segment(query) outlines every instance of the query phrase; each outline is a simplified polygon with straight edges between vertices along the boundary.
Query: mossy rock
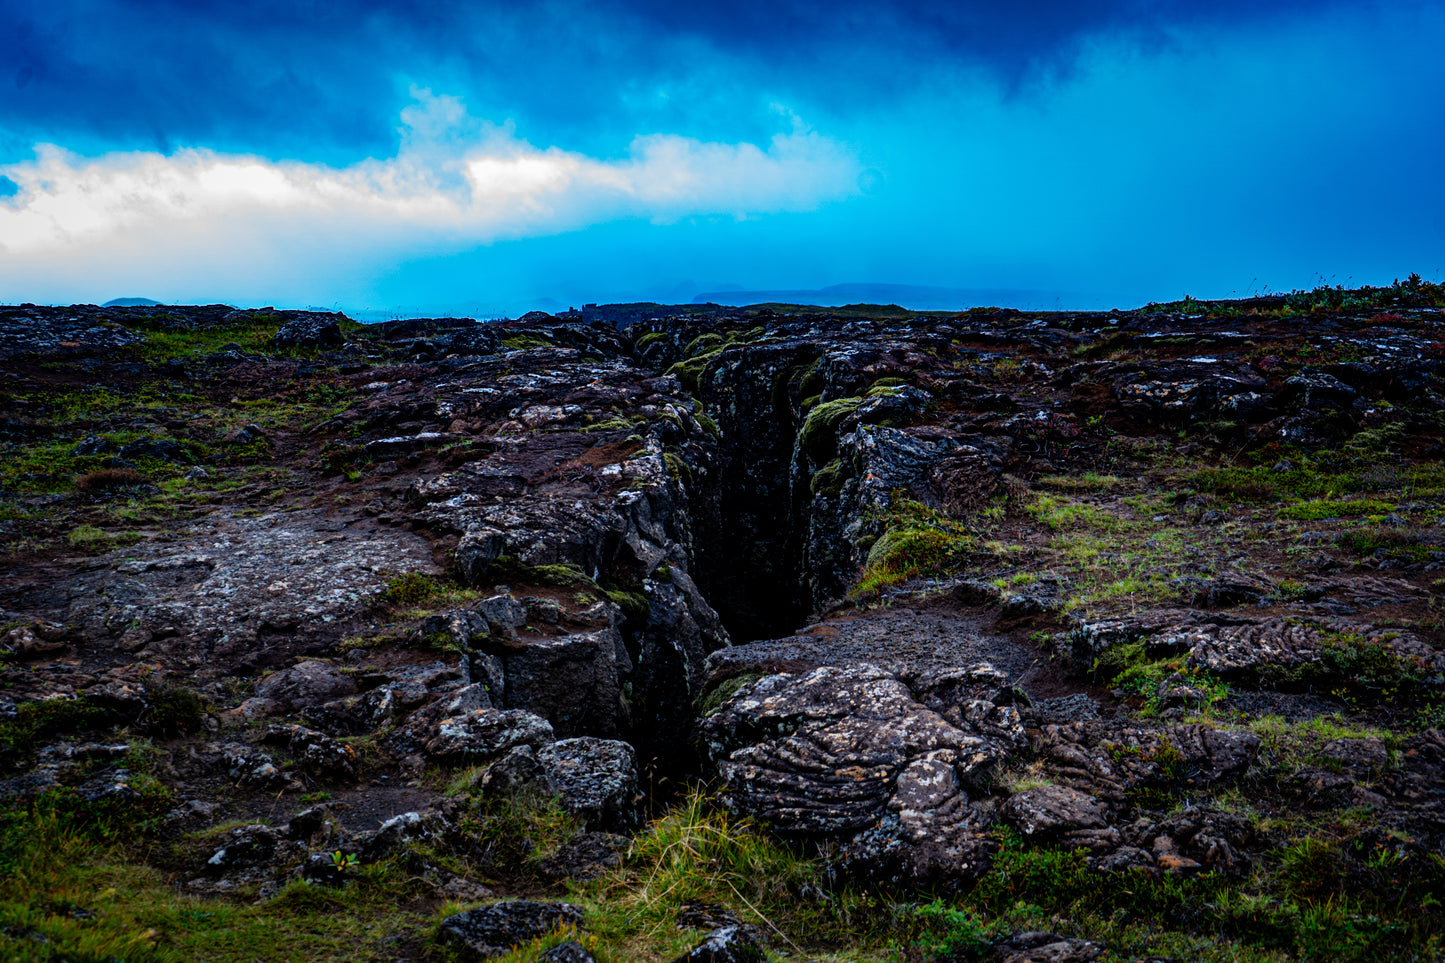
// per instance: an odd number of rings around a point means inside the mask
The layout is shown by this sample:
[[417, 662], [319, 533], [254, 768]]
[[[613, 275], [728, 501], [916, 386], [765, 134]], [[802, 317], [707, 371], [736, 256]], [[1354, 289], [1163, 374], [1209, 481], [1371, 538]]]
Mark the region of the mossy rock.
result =
[[689, 343], [684, 350], [684, 358], [691, 359], [704, 355], [714, 354], [725, 345], [722, 335], [710, 332], [701, 335]]
[[836, 433], [839, 425], [862, 405], [863, 399], [857, 396], [820, 403], [809, 412], [798, 437], [798, 445], [816, 460], [823, 460], [836, 451]]
[[704, 718], [715, 714], [722, 708], [723, 704], [745, 685], [763, 677], [761, 673], [743, 673], [723, 680], [700, 696], [695, 705], [698, 715]]
[[810, 491], [816, 497], [820, 496], [832, 498], [838, 496], [842, 490], [843, 481], [841, 460], [836, 458], [813, 475], [810, 484]]
[[714, 352], [696, 357], [674, 364], [667, 372], [677, 377], [685, 389], [694, 394], [699, 393], [701, 380], [708, 366], [716, 357], [718, 352]]

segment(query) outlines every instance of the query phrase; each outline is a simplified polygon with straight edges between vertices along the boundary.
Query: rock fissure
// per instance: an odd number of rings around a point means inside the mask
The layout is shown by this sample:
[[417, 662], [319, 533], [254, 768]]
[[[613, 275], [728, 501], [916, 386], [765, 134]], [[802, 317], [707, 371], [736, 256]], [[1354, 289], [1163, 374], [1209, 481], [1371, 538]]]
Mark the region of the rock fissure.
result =
[[[1377, 888], [1424, 897], [1438, 888], [1445, 642], [1435, 611], [1445, 557], [1438, 305], [1393, 306], [1284, 317], [1280, 305], [1104, 314], [979, 311], [947, 316], [702, 311], [657, 317], [534, 316], [498, 324], [426, 318], [362, 328], [330, 314], [225, 309], [0, 308], [2, 532], [14, 539], [0, 586], [0, 797], [21, 816], [60, 807], [77, 819], [123, 818], [169, 844], [166, 870], [196, 896], [272, 896], [293, 880], [341, 888], [397, 865], [428, 899], [554, 896], [558, 879], [625, 881], [677, 819], [692, 818], [721, 845], [778, 847], [816, 874], [786, 897], [832, 907], [851, 892], [928, 893], [1002, 914], [1055, 896], [1028, 881], [1048, 877], [1073, 895], [1049, 911], [1094, 913], [1088, 893], [1246, 886], [1275, 900], [1365, 900]], [[587, 912], [569, 904], [521, 898], [456, 916], [441, 929], [457, 953], [492, 954], [562, 926], [585, 955]], [[677, 907], [677, 920], [756, 956], [762, 935], [734, 905]], [[995, 934], [995, 954], [1095, 953], [1098, 945], [1049, 933]], [[708, 804], [747, 820], [733, 840]], [[1283, 910], [1269, 925], [1309, 939]]]

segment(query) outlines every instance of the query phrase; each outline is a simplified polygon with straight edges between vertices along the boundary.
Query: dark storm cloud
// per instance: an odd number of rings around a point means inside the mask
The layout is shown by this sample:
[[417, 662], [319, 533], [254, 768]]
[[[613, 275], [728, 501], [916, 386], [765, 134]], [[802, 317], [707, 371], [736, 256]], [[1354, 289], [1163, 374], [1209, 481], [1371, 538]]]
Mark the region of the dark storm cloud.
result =
[[594, 147], [657, 129], [706, 136], [758, 137], [777, 123], [765, 115], [769, 99], [811, 105], [836, 113], [877, 104], [940, 70], [983, 69], [1009, 90], [1066, 69], [1081, 40], [1104, 34], [1158, 45], [1178, 29], [1220, 24], [1241, 30], [1268, 18], [1322, 10], [1320, 2], [1216, 0], [995, 3], [746, 2], [701, 6], [658, 0], [615, 0], [603, 3], [475, 4], [451, 0], [338, 3], [319, 1], [114, 3], [23, 0], [0, 11], [0, 61], [10, 68], [9, 90], [0, 98], [0, 159], [14, 158], [42, 139], [88, 153], [111, 148], [162, 149], [192, 145], [336, 162], [395, 150], [397, 116], [414, 84], [462, 96], [481, 117], [518, 119], [525, 135]]

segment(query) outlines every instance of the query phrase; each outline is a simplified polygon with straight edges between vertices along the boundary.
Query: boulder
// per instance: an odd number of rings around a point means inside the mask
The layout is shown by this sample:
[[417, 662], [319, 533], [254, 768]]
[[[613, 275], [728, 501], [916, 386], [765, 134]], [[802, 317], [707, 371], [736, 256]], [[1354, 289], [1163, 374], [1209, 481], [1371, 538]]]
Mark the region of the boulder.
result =
[[351, 676], [332, 664], [318, 661], [306, 661], [268, 676], [257, 684], [255, 691], [258, 697], [272, 700], [297, 709], [332, 701], [356, 693], [357, 687]]
[[526, 710], [500, 710], [492, 708], [482, 708], [439, 721], [424, 748], [428, 755], [448, 762], [480, 762], [499, 757], [514, 747], [524, 745], [539, 748], [554, 741], [553, 727], [544, 719]]
[[841, 845], [845, 869], [859, 877], [911, 885], [955, 886], [985, 870], [997, 846], [984, 835], [990, 816], [970, 804], [969, 787], [985, 790], [994, 767], [1012, 752], [1012, 744], [978, 731], [955, 706], [956, 723], [915, 701], [904, 683], [874, 665], [826, 666], [801, 675], [778, 674], [742, 686], [702, 727], [702, 741], [716, 760], [726, 788], [726, 803], [737, 812], [762, 818], [779, 834], [829, 840]]
[[762, 947], [758, 931], [753, 927], [742, 923], [718, 928], [709, 933], [706, 938], [689, 952], [676, 958], [672, 963], [766, 963], [767, 957]]
[[271, 340], [274, 347], [317, 348], [340, 346], [344, 341], [339, 325], [342, 315], [313, 312], [287, 312], [290, 316]]
[[1109, 808], [1099, 800], [1083, 792], [1064, 786], [1046, 786], [1020, 792], [1010, 797], [1002, 806], [1000, 816], [1026, 836], [1044, 838], [1057, 836], [1071, 830], [1104, 828]]
[[1333, 740], [1320, 750], [1319, 756], [1352, 777], [1358, 779], [1370, 778], [1383, 772], [1389, 763], [1389, 751], [1383, 740], [1377, 737], [1345, 738]]
[[[608, 736], [620, 732], [623, 712], [617, 662], [620, 640], [616, 630], [610, 628], [597, 632], [539, 639], [497, 650], [503, 669], [506, 705], [515, 709], [525, 709], [547, 718], [560, 736], [597, 735]], [[525, 607], [515, 602], [525, 619]]]
[[1055, 933], [1037, 932], [1025, 932], [1016, 935], [994, 946], [991, 958], [996, 963], [1088, 963], [1098, 958], [1106, 948], [1104, 944], [1075, 938], [1066, 938]]
[[582, 944], [574, 940], [570, 940], [549, 949], [540, 955], [538, 959], [543, 963], [595, 963], [595, 959]]
[[642, 815], [636, 755], [632, 747], [625, 742], [589, 737], [579, 737], [559, 741], [538, 750], [537, 756], [550, 783], [560, 795], [563, 807], [583, 820], [589, 828], [628, 831], [641, 826]]
[[608, 870], [620, 867], [630, 845], [629, 837], [614, 834], [598, 832], [585, 832], [563, 845], [556, 853], [539, 864], [540, 871], [550, 879], [585, 881], [595, 878]]
[[562, 927], [581, 927], [584, 918], [581, 910], [569, 904], [516, 900], [510, 900], [448, 916], [439, 926], [438, 941], [474, 958], [501, 957], [514, 948], [533, 941]]

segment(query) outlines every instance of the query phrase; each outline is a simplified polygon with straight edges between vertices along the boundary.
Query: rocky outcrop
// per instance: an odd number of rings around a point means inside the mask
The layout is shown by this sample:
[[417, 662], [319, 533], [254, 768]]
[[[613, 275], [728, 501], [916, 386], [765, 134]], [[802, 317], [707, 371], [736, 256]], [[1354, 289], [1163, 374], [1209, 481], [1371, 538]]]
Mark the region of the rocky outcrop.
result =
[[481, 959], [503, 956], [514, 948], [531, 942], [563, 926], [581, 927], [584, 913], [576, 907], [565, 903], [546, 903], [524, 900], [511, 900], [449, 916], [441, 922], [439, 929], [440, 941], [473, 958]]
[[993, 770], [1008, 754], [1008, 744], [967, 724], [962, 729], [914, 700], [906, 685], [872, 665], [819, 668], [803, 675], [777, 674], [743, 686], [702, 727], [702, 738], [727, 790], [726, 801], [737, 812], [762, 818], [780, 834], [842, 842], [845, 861], [858, 874], [880, 880], [947, 885], [975, 876], [986, 868], [993, 846], [984, 831], [991, 820], [986, 812], [970, 805], [969, 792], [986, 788]]
[[[0, 472], [0, 529], [10, 553], [0, 576], [0, 793], [13, 808], [67, 800], [175, 833], [174, 868], [188, 892], [268, 897], [290, 881], [349, 887], [359, 865], [390, 861], [432, 899], [471, 902], [623, 869], [630, 839], [685, 786], [707, 780], [731, 809], [827, 865], [788, 899], [829, 901], [818, 888], [845, 880], [884, 890], [891, 907], [959, 890], [993, 871], [1000, 851], [1064, 850], [1105, 888], [1168, 875], [1218, 874], [1211, 887], [1315, 853], [1347, 883], [1402, 888], [1438, 843], [1445, 742], [1431, 725], [1445, 669], [1434, 606], [1445, 543], [1438, 527], [1441, 326], [1434, 306], [1285, 318], [1286, 299], [1229, 314], [974, 312], [901, 318], [631, 307], [483, 324], [466, 319], [414, 319], [361, 328], [333, 315], [212, 307], [0, 308], [0, 434], [11, 470]], [[577, 916], [510, 903], [452, 918], [443, 928], [462, 955], [502, 952]], [[759, 959], [758, 937], [725, 908], [676, 918], [708, 936], [686, 959]], [[993, 959], [1091, 959], [1102, 949], [1064, 919], [1063, 933], [1021, 933], [992, 947]], [[533, 818], [580, 829], [541, 856], [532, 830], [487, 835]], [[152, 332], [205, 347], [156, 361]], [[585, 959], [594, 935], [543, 958]], [[286, 821], [300, 792], [331, 799]], [[1355, 847], [1332, 838], [1364, 824]], [[595, 319], [627, 316], [628, 332]]]

